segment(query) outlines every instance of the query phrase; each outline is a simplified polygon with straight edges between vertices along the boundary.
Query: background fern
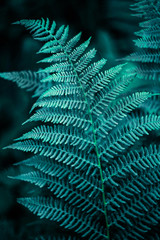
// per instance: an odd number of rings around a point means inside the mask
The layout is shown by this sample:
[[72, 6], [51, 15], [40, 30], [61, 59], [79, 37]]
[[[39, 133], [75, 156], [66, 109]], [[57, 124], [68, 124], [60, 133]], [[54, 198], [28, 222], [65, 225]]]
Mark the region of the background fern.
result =
[[160, 42], [159, 33], [160, 29], [159, 22], [159, 3], [160, 2], [156, 1], [147, 0], [143, 1], [140, 0], [135, 3], [131, 5], [131, 9], [135, 12], [133, 15], [138, 17], [143, 20], [141, 21], [139, 25], [142, 29], [134, 34], [139, 37], [135, 41], [134, 39], [135, 44], [139, 49], [135, 52], [125, 58], [125, 59], [129, 61], [133, 61], [138, 63], [137, 70], [137, 71], [140, 76], [141, 74], [144, 79], [154, 80], [158, 80], [159, 82], [159, 71], [160, 73], [159, 64], [159, 57], [160, 53], [159, 50]]
[[32, 71], [21, 71], [19, 72], [8, 72], [0, 73], [0, 77], [4, 79], [6, 79], [16, 83], [19, 87], [23, 89], [23, 88], [27, 90], [25, 91], [35, 91], [33, 95], [33, 97], [38, 97], [45, 91], [50, 87], [51, 87], [50, 84], [45, 83], [41, 83], [41, 79], [48, 76], [47, 74], [34, 72]]
[[[131, 15], [138, 17], [141, 21], [139, 25], [141, 29], [134, 34], [138, 37], [134, 42], [137, 49], [132, 53], [123, 59], [136, 63], [136, 72], [139, 79], [136, 85], [135, 83], [136, 88], [148, 89], [152, 88], [154, 92], [159, 92], [159, 72], [160, 74], [159, 62], [160, 50], [159, 52], [160, 41], [159, 30], [160, 32], [159, 17], [160, 12], [159, 9], [159, 2], [157, 1], [144, 0], [144, 1], [139, 0], [132, 4], [131, 5], [131, 10], [135, 12]], [[154, 96], [144, 103], [143, 106], [144, 111], [150, 113], [155, 112], [155, 113], [159, 111], [159, 100], [160, 102], [159, 96]]]
[[109, 239], [109, 231], [112, 239], [133, 239], [149, 237], [152, 239], [152, 231], [159, 222], [159, 152], [159, 146], [152, 145], [135, 150], [132, 146], [143, 136], [153, 130], [160, 129], [160, 117], [155, 114], [148, 114], [144, 115], [136, 113], [135, 109], [154, 94], [147, 92], [138, 92], [127, 94], [127, 87], [135, 77], [135, 70], [129, 69], [124, 63], [106, 71], [100, 72], [106, 62], [105, 58], [94, 63], [95, 49], [90, 50], [86, 53], [91, 38], [79, 45], [80, 33], [68, 41], [68, 27], [62, 26], [56, 30], [54, 21], [51, 25], [48, 20], [22, 20], [16, 23], [23, 25], [32, 32], [35, 39], [46, 42], [38, 53], [50, 53], [52, 55], [41, 60], [51, 65], [38, 71], [48, 76], [41, 79], [42, 83], [51, 83], [53, 86], [43, 93], [32, 107], [33, 114], [27, 122], [43, 122], [41, 125], [37, 124], [32, 130], [18, 138], [9, 148], [21, 150], [27, 152], [34, 152], [34, 156], [17, 164], [28, 166], [30, 170], [12, 178], [30, 182], [44, 189], [43, 196], [19, 198], [18, 202], [25, 206], [31, 211], [41, 217], [56, 221], [63, 227], [75, 232], [75, 238], [98, 239]]

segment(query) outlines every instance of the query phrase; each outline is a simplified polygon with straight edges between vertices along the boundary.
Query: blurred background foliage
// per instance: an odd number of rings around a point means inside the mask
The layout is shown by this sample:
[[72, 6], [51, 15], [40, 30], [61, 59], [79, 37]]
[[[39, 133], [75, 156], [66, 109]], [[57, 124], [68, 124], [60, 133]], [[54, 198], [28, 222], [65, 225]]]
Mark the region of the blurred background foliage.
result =
[[[10, 24], [21, 19], [35, 19], [48, 17], [51, 20], [55, 20], [59, 25], [64, 24], [70, 25], [70, 36], [83, 31], [82, 40], [86, 40], [90, 36], [92, 36], [92, 44], [98, 51], [98, 58], [105, 57], [108, 61], [108, 68], [116, 64], [115, 59], [120, 59], [131, 53], [136, 49], [132, 40], [135, 39], [134, 32], [138, 30], [138, 19], [132, 16], [129, 7], [133, 4], [133, 0], [0, 0], [0, 72], [27, 70], [36, 70], [40, 67], [36, 63], [41, 57], [35, 53], [41, 48], [41, 43], [33, 40], [29, 33], [22, 27]], [[21, 135], [26, 130], [27, 126], [20, 126], [28, 118], [28, 114], [34, 100], [31, 98], [31, 94], [20, 89], [13, 83], [1, 79], [0, 96], [0, 125], [1, 129], [0, 136], [0, 153], [1, 157], [0, 164], [0, 239], [4, 240], [13, 239], [32, 239], [39, 234], [43, 234], [48, 227], [48, 232], [52, 228], [42, 220], [38, 228], [36, 223], [40, 220], [31, 214], [16, 203], [16, 198], [26, 194], [29, 190], [28, 185], [20, 183], [17, 181], [8, 179], [7, 176], [15, 175], [17, 169], [11, 166], [14, 163], [27, 157], [23, 153], [9, 150], [2, 150], [3, 147], [11, 143], [13, 139]]]

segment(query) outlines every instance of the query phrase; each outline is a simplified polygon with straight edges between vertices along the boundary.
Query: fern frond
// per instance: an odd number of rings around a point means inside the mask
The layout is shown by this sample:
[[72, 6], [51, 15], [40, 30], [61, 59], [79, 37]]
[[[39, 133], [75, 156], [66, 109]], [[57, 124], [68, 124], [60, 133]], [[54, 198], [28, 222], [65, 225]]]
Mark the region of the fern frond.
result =
[[136, 13], [132, 15], [143, 18], [149, 20], [147, 19], [151, 20], [157, 18], [158, 20], [159, 16], [159, 6], [157, 1], [145, 0], [139, 0], [139, 1], [131, 5], [131, 10], [135, 11]]
[[[25, 173], [11, 178], [24, 181], [29, 182], [38, 186], [42, 188], [45, 186], [52, 192], [56, 195], [57, 198], [64, 198], [65, 201], [70, 204], [79, 208], [84, 212], [85, 211], [90, 214], [91, 217], [95, 215], [97, 215], [97, 217], [101, 217], [99, 216], [105, 213], [103, 211], [102, 204], [98, 201], [96, 201], [92, 202], [91, 197], [95, 197], [92, 193], [89, 199], [88, 196], [87, 192], [88, 191], [84, 192], [84, 187], [81, 191], [78, 187], [76, 190], [74, 185], [69, 183], [66, 184], [65, 180], [61, 179], [64, 178], [65, 177], [63, 172], [63, 177], [62, 176], [58, 176], [54, 177], [50, 175], [42, 173], [38, 171], [34, 171], [34, 172]], [[81, 184], [85, 184], [84, 180]], [[96, 194], [96, 199], [98, 196], [98, 194]], [[98, 192], [98, 187], [97, 190]]]
[[[130, 113], [151, 96], [156, 95], [148, 92], [136, 92], [128, 95], [127, 88], [135, 77], [137, 68], [123, 64], [114, 67], [107, 71], [101, 72], [106, 62], [105, 58], [95, 62], [94, 58], [96, 53], [95, 49], [88, 50], [91, 38], [79, 44], [81, 33], [69, 40], [68, 35], [69, 28], [64, 25], [57, 29], [54, 21], [50, 24], [49, 20], [40, 20], [22, 20], [17, 22], [30, 30], [34, 38], [41, 41], [46, 41], [38, 53], [51, 54], [40, 62], [49, 63], [45, 68], [35, 73], [45, 76], [41, 79], [41, 83], [50, 85], [41, 95], [32, 108], [35, 112], [26, 122], [36, 122], [36, 126], [31, 130], [18, 138], [16, 142], [7, 147], [13, 149], [34, 153], [35, 155], [17, 164], [26, 166], [31, 169], [28, 173], [23, 173], [13, 178], [22, 180], [44, 188], [43, 196], [34, 198], [21, 198], [17, 201], [25, 206], [32, 212], [43, 218], [49, 219], [58, 222], [60, 226], [75, 232], [83, 239], [94, 240], [110, 239], [109, 230], [113, 235], [112, 239], [140, 239], [146, 236], [152, 226], [157, 224], [159, 220], [159, 207], [157, 203], [160, 199], [159, 148], [152, 146], [148, 148], [141, 148], [139, 152], [130, 149], [140, 138], [152, 130], [160, 129], [160, 117], [155, 114], [142, 115]], [[158, 48], [135, 54], [130, 57], [133, 61], [142, 61], [146, 64], [152, 62], [153, 66], [159, 62]], [[142, 41], [143, 47], [148, 45], [147, 38]], [[154, 41], [159, 39], [155, 36], [149, 39]], [[42, 121], [44, 125], [39, 125], [38, 121]], [[45, 193], [49, 197], [43, 197]], [[149, 23], [142, 24], [151, 24], [151, 18]]]
[[56, 63], [46, 68], [40, 70], [37, 72], [42, 73], [46, 72], [50, 73], [59, 72], [57, 73], [61, 72], [70, 71], [72, 70], [72, 64], [67, 61], [63, 61], [65, 62]]
[[133, 52], [130, 56], [126, 57], [126, 60], [129, 61], [135, 61], [145, 63], [154, 63], [159, 64], [160, 62], [160, 55], [159, 51], [151, 51], [153, 52], [146, 50], [148, 51], [142, 50], [141, 51], [134, 53]]
[[[36, 155], [36, 156], [30, 158], [22, 161], [16, 164], [17, 165], [24, 165], [28, 166], [33, 167], [46, 174], [53, 177], [53, 176], [59, 179], [62, 179], [66, 177], [68, 178], [68, 182], [73, 185], [78, 189], [82, 190], [86, 192], [89, 192], [90, 196], [98, 196], [101, 192], [100, 182], [99, 180], [95, 178], [95, 176], [97, 172], [98, 172], [94, 166], [94, 171], [89, 171], [89, 167], [93, 165], [91, 163], [90, 166], [88, 161], [88, 168], [82, 164], [81, 163], [82, 166], [80, 167], [75, 164], [66, 162], [66, 159], [62, 161], [62, 156], [58, 156], [55, 161], [43, 156]], [[83, 175], [79, 169], [86, 171], [87, 172]]]
[[135, 150], [130, 152], [117, 160], [118, 161], [113, 162], [113, 166], [112, 164], [109, 169], [106, 169], [106, 177], [105, 181], [108, 182], [108, 181], [115, 185], [116, 186], [118, 186], [118, 182], [116, 184], [116, 177], [118, 179], [117, 177], [122, 178], [126, 176], [131, 173], [131, 174], [135, 176], [139, 175], [136, 173], [139, 171], [146, 171], [147, 173], [147, 169], [159, 166], [160, 162], [160, 148], [155, 145], [151, 145], [147, 148], [148, 147], [141, 147], [141, 149], [139, 151]]
[[[51, 36], [55, 33], [56, 23], [53, 21], [50, 27], [49, 26], [50, 23], [48, 17], [46, 21], [42, 18], [41, 20], [26, 20], [28, 19], [18, 21], [13, 24], [18, 24], [22, 25], [26, 27], [26, 29], [30, 30], [31, 34], [32, 32], [33, 34], [34, 39], [42, 41], [48, 41], [53, 39], [53, 36]], [[58, 30], [56, 34], [57, 34], [57, 39], [63, 33], [64, 27], [65, 26], [61, 26], [59, 30]]]
[[[142, 78], [150, 80], [160, 80], [160, 70], [158, 66], [159, 65], [155, 66], [154, 64], [149, 63], [143, 63], [143, 66], [137, 66], [136, 71], [138, 74], [140, 78]], [[148, 64], [151, 66], [149, 68]]]
[[80, 94], [81, 92], [81, 87], [76, 85], [75, 87], [73, 83], [73, 86], [72, 86], [65, 84], [64, 85], [60, 84], [61, 85], [57, 85], [52, 87], [43, 94], [42, 94], [40, 98], [47, 97], [56, 96], [71, 95]]
[[158, 40], [157, 36], [152, 36], [150, 37], [146, 37], [140, 38], [136, 40], [134, 40], [136, 46], [138, 46], [140, 48], [144, 48], [159, 49], [160, 47], [159, 42], [159, 38]]
[[76, 209], [72, 207], [69, 207], [62, 202], [54, 200], [52, 199], [54, 198], [48, 198], [38, 197], [36, 198], [20, 198], [19, 197], [18, 202], [26, 207], [32, 212], [37, 215], [41, 218], [45, 218], [56, 221], [57, 222], [62, 226], [68, 229], [74, 229], [75, 232], [80, 233], [81, 233], [82, 237], [89, 235], [91, 240], [106, 239], [105, 232], [102, 226], [94, 220], [94, 221], [90, 218], [89, 217], [85, 217], [83, 213]]
[[72, 109], [71, 111], [67, 110], [63, 111], [63, 109], [41, 108], [43, 109], [38, 109], [28, 120], [23, 123], [24, 124], [30, 122], [37, 121], [48, 122], [56, 124], [62, 124], [67, 126], [71, 125], [85, 130], [86, 131], [88, 130], [91, 125], [91, 124], [90, 120], [89, 120], [82, 115], [83, 112], [80, 113], [82, 114], [78, 114]]
[[112, 228], [116, 224], [118, 234], [121, 236], [119, 239], [123, 239], [128, 237], [128, 236], [135, 239], [138, 236], [143, 239], [143, 234], [151, 229], [152, 225], [158, 224], [159, 218], [157, 201], [159, 201], [160, 197], [159, 185], [160, 183], [159, 179], [160, 159], [160, 149], [156, 145], [152, 145], [148, 147], [142, 147], [140, 151], [135, 150], [113, 162], [110, 168], [106, 169], [106, 178], [105, 180], [108, 187], [112, 188], [111, 192], [107, 194], [106, 202], [107, 202], [108, 209], [111, 213], [109, 217]]
[[[70, 60], [74, 62], [77, 61], [78, 58], [81, 57], [81, 56], [85, 51], [88, 47], [90, 43], [91, 39], [91, 36], [90, 38], [80, 45], [73, 50], [69, 56]], [[66, 52], [66, 49], [65, 50]]]
[[59, 146], [52, 146], [46, 143], [42, 143], [37, 141], [33, 141], [32, 139], [30, 140], [26, 140], [22, 142], [17, 142], [5, 148], [15, 149], [20, 150], [26, 152], [32, 152], [35, 154], [39, 153], [42, 156], [48, 157], [52, 159], [52, 158], [59, 162], [61, 162], [72, 167], [76, 167], [74, 168], [79, 169], [81, 168], [86, 169], [86, 173], [91, 171], [91, 173], [94, 173], [99, 170], [99, 169], [95, 156], [94, 156], [87, 154], [81, 150], [82, 151], [77, 150], [77, 148], [72, 147], [65, 145], [62, 147], [58, 145]]
[[26, 91], [34, 91], [34, 93], [33, 97], [37, 97], [41, 95], [42, 93], [46, 91], [47, 88], [51, 86], [49, 83], [41, 83], [41, 79], [45, 78], [49, 75], [46, 73], [39, 73], [32, 71], [28, 70], [30, 71], [11, 72], [6, 72], [0, 73], [0, 77], [2, 78], [16, 83], [18, 86], [19, 87], [23, 89], [26, 89]]
[[51, 74], [43, 79], [42, 80], [41, 82], [51, 82], [56, 83], [63, 82], [67, 83], [68, 82], [72, 83], [76, 83], [76, 79], [77, 75], [72, 71], [68, 71], [68, 72], [55, 73]]
[[95, 63], [94, 63], [91, 65], [86, 69], [81, 72], [79, 78], [80, 76], [80, 82], [84, 85], [86, 86], [92, 77], [94, 77], [97, 73], [98, 72], [101, 70], [106, 63], [106, 60], [105, 59], [101, 59], [101, 60]]
[[112, 158], [115, 155], [123, 151], [128, 147], [134, 144], [139, 138], [145, 134], [149, 135], [148, 131], [155, 130], [160, 128], [160, 117], [156, 115], [152, 114], [154, 115], [147, 115], [144, 117], [133, 118], [131, 121], [127, 122], [126, 123], [122, 128], [115, 130], [115, 132], [107, 137], [105, 142], [99, 143], [102, 148], [104, 149], [102, 153], [103, 156], [103, 154], [107, 156]]
[[96, 130], [97, 134], [98, 134], [102, 137], [105, 137], [108, 133], [110, 131], [115, 127], [118, 125], [119, 121], [120, 121], [127, 116], [128, 113], [135, 109], [148, 99], [148, 98], [152, 96], [152, 94], [148, 92], [137, 92], [126, 97], [122, 98], [116, 102], [113, 106], [108, 107], [103, 118], [102, 119]]
[[108, 70], [103, 73], [102, 73], [97, 76], [92, 80], [92, 84], [89, 89], [87, 93], [87, 95], [91, 100], [95, 94], [107, 86], [111, 79], [112, 79], [122, 70], [123, 66], [127, 65], [125, 64], [120, 64], [122, 65], [118, 65]]
[[92, 60], [95, 56], [96, 52], [96, 51], [97, 50], [93, 49], [91, 50], [82, 56], [79, 60], [75, 65], [76, 67], [76, 71], [79, 72], [83, 71], [83, 69], [87, 67], [87, 66]]
[[94, 143], [89, 137], [87, 140], [86, 136], [84, 137], [82, 132], [79, 132], [75, 129], [64, 127], [59, 125], [54, 127], [50, 126], [41, 125], [41, 126], [36, 127], [29, 132], [25, 134], [21, 137], [16, 140], [20, 140], [30, 139], [38, 140], [42, 140], [42, 142], [48, 142], [52, 145], [55, 144], [57, 145], [62, 144], [68, 144], [72, 146], [77, 146], [78, 148], [83, 150], [92, 146], [90, 145], [94, 145]]
[[31, 109], [32, 112], [36, 107], [43, 107], [52, 108], [50, 107], [65, 109], [75, 109], [80, 110], [80, 109], [84, 111], [86, 108], [86, 102], [79, 97], [79, 99], [74, 99], [70, 97], [66, 97], [61, 99], [58, 97], [56, 99], [51, 97], [50, 98], [40, 99], [35, 103]]
[[[132, 53], [131, 55], [126, 57], [125, 60], [130, 61], [137, 62], [138, 66], [137, 73], [141, 72], [141, 77], [144, 77], [145, 79], [154, 80], [158, 80], [159, 82], [159, 72], [157, 75], [157, 71], [153, 72], [151, 71], [154, 69], [158, 69], [158, 71], [160, 71], [159, 66], [160, 59], [159, 58], [160, 54], [159, 50], [160, 42], [160, 27], [159, 22], [160, 24], [159, 3], [156, 1], [145, 0], [143, 1], [139, 1], [136, 3], [132, 5], [131, 9], [136, 12], [134, 15], [142, 18], [142, 22], [140, 22], [139, 26], [143, 29], [139, 31], [134, 34], [141, 38], [134, 40], [136, 46], [137, 46], [141, 49], [136, 52]], [[148, 66], [145, 64], [148, 63]], [[142, 67], [142, 72], [141, 70]]]
[[[55, 40], [47, 41], [38, 52], [39, 53], [56, 53], [56, 51], [60, 51], [61, 50], [61, 46], [60, 45], [56, 45], [58, 44], [57, 41], [58, 40], [53, 39]], [[67, 43], [65, 47], [65, 51], [67, 52], [71, 52], [71, 51], [76, 45], [79, 41], [81, 37], [81, 33], [79, 33], [70, 40]]]
[[159, 97], [153, 96], [155, 97], [153, 97], [147, 101], [142, 104], [142, 109], [146, 112], [144, 113], [153, 114], [157, 114], [155, 113], [159, 114], [160, 112], [160, 110]]
[[135, 32], [135, 35], [144, 38], [142, 37], [146, 38], [157, 37], [157, 39], [160, 35], [160, 32], [159, 25], [154, 25], [147, 28], [148, 29], [143, 29], [139, 31]]
[[91, 110], [91, 112], [97, 116], [99, 116], [103, 113], [102, 112], [106, 110], [110, 103], [114, 101], [119, 95], [121, 93], [126, 89], [129, 84], [133, 79], [133, 75], [134, 76], [136, 75], [134, 74], [130, 76], [123, 76], [123, 77], [120, 82], [116, 79], [109, 85], [107, 89], [104, 89], [101, 91], [99, 93], [95, 98], [92, 103]]

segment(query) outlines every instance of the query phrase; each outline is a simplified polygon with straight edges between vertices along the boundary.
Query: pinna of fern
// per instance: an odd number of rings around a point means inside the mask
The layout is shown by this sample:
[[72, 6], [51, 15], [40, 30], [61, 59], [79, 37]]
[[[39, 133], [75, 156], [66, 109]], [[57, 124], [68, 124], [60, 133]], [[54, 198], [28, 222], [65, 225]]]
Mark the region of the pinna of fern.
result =
[[41, 79], [48, 76], [48, 74], [46, 73], [39, 73], [35, 71], [31, 71], [30, 70], [26, 71], [22, 71], [16, 72], [18, 71], [10, 72], [6, 72], [0, 73], [0, 77], [2, 78], [16, 83], [18, 87], [23, 88], [21, 89], [26, 89], [26, 91], [34, 91], [33, 97], [38, 97], [43, 93], [50, 87], [53, 86], [49, 83], [41, 83]]
[[158, 224], [160, 219], [160, 214], [158, 202], [160, 198], [159, 174], [160, 166], [160, 147], [153, 145], [136, 150], [130, 149], [142, 136], [147, 135], [152, 131], [160, 128], [160, 116], [153, 114], [140, 115], [133, 112], [143, 103], [155, 94], [148, 92], [134, 92], [126, 95], [127, 86], [134, 80], [135, 72], [127, 69], [126, 64], [122, 64], [107, 70], [103, 70], [106, 62], [105, 58], [94, 63], [95, 49], [88, 50], [90, 39], [79, 45], [81, 33], [68, 40], [68, 27], [62, 26], [56, 30], [56, 23], [43, 20], [22, 20], [16, 23], [23, 25], [30, 30], [36, 40], [46, 41], [38, 53], [46, 53], [50, 56], [41, 60], [48, 65], [37, 73], [46, 75], [40, 82], [45, 83], [51, 83], [51, 87], [41, 94], [31, 109], [32, 115], [26, 122], [35, 122], [35, 127], [17, 139], [15, 143], [11, 144], [9, 148], [35, 153], [31, 157], [16, 164], [31, 167], [31, 171], [19, 175], [12, 178], [32, 183], [42, 188], [48, 189], [47, 196], [28, 197], [18, 198], [19, 202], [41, 218], [46, 218], [57, 222], [64, 229], [70, 230], [76, 239], [100, 240], [105, 239], [144, 239], [146, 235], [150, 236], [151, 228]]

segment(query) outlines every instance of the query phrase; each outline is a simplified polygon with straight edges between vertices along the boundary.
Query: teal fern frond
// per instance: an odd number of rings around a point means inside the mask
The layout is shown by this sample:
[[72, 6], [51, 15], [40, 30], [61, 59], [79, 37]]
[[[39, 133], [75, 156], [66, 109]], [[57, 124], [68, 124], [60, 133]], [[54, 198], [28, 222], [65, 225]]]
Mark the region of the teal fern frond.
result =
[[149, 101], [147, 101], [142, 104], [142, 108], [145, 113], [149, 113], [150, 114], [154, 113], [154, 114], [158, 113], [159, 115], [160, 111], [160, 107], [159, 100], [158, 96], [155, 96], [151, 98], [150, 97]]
[[36, 126], [20, 137], [12, 144], [8, 148], [34, 153], [32, 157], [15, 164], [27, 166], [30, 170], [11, 178], [28, 182], [45, 189], [43, 196], [18, 198], [18, 202], [26, 207], [41, 218], [46, 218], [56, 222], [64, 229], [69, 229], [76, 239], [100, 240], [105, 239], [143, 239], [150, 234], [152, 226], [157, 225], [160, 219], [158, 202], [160, 198], [159, 174], [160, 166], [160, 147], [152, 145], [135, 150], [131, 147], [142, 137], [160, 128], [160, 117], [156, 113], [150, 114], [136, 114], [136, 109], [154, 94], [145, 91], [130, 93], [126, 92], [128, 87], [135, 77], [135, 69], [129, 69], [125, 63], [104, 71], [105, 59], [94, 62], [96, 50], [88, 48], [91, 38], [79, 45], [81, 33], [68, 40], [69, 27], [61, 26], [57, 31], [55, 22], [50, 24], [49, 20], [22, 20], [16, 23], [23, 25], [30, 30], [34, 38], [45, 42], [39, 52], [50, 54], [40, 62], [49, 65], [36, 74], [46, 74], [40, 83], [51, 84], [39, 97], [31, 109], [32, 115], [25, 123], [34, 122]]
[[137, 73], [146, 79], [157, 80], [159, 81], [160, 77], [160, 70], [159, 66], [160, 58], [160, 50], [159, 52], [160, 44], [160, 29], [159, 25], [160, 19], [159, 2], [154, 0], [140, 0], [135, 3], [136, 4], [131, 5], [131, 9], [136, 12], [133, 15], [138, 17], [142, 19], [142, 22], [138, 25], [143, 29], [135, 33], [135, 34], [138, 38], [134, 41], [136, 46], [140, 49], [125, 58], [128, 61], [132, 61], [138, 63], [137, 69]]
[[35, 71], [30, 71], [29, 69], [29, 71], [11, 72], [6, 72], [0, 73], [0, 77], [2, 78], [16, 83], [18, 86], [19, 87], [23, 89], [26, 89], [26, 91], [34, 91], [33, 97], [38, 97], [50, 87], [52, 86], [48, 83], [41, 83], [41, 80], [48, 76], [48, 74], [46, 73], [39, 73]]

